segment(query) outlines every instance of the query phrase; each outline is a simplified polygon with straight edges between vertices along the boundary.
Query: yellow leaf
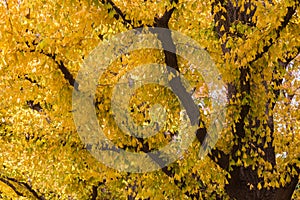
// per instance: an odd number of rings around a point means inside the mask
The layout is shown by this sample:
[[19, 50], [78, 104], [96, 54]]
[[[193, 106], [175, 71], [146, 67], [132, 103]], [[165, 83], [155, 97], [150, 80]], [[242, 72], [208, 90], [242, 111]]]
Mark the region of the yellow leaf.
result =
[[262, 188], [261, 182], [260, 184], [259, 182], [257, 186], [258, 190], [261, 190]]
[[225, 28], [223, 24], [220, 29], [220, 31], [225, 31]]

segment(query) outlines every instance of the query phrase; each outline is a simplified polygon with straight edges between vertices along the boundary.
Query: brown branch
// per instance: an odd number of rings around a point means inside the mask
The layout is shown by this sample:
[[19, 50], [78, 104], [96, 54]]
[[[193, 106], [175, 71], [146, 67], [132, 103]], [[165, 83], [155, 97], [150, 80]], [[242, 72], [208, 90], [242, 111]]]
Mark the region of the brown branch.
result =
[[[175, 72], [180, 72], [177, 58], [176, 53], [176, 47], [173, 41], [168, 25], [170, 19], [175, 9], [175, 7], [165, 12], [163, 16], [159, 18], [155, 18], [154, 27], [164, 28], [163, 31], [156, 29], [151, 29], [149, 30], [157, 34], [157, 36], [161, 43], [165, 57], [165, 62], [168, 67], [168, 73], [173, 75], [173, 78], [169, 82], [170, 86], [172, 90], [180, 100], [183, 106], [186, 110], [192, 125], [196, 125], [196, 124], [200, 125], [199, 121], [200, 117], [200, 113], [198, 109], [190, 95], [186, 90], [181, 81], [180, 76]], [[175, 173], [173, 169], [169, 169], [167, 166], [162, 168], [162, 170], [166, 175], [170, 177], [174, 177]], [[175, 185], [177, 185], [181, 189], [183, 189], [185, 185], [185, 181], [182, 177], [181, 180], [174, 180]], [[199, 193], [194, 194], [189, 192], [185, 192], [185, 194], [192, 199], [199, 199], [200, 195]], [[202, 129], [203, 131], [203, 137], [205, 137], [207, 133], [206, 129]]]
[[[42, 50], [38, 51], [37, 52], [36, 48], [38, 44], [34, 40], [30, 45], [28, 41], [25, 42], [25, 43], [29, 49], [28, 51], [22, 49], [18, 51], [23, 52], [29, 52], [31, 53], [36, 52], [46, 56], [54, 61], [57, 65], [60, 70], [64, 76], [65, 80], [67, 80], [71, 86], [73, 86], [77, 91], [78, 89], [78, 84], [69, 70], [65, 65], [62, 60], [57, 60], [57, 54], [53, 53], [47, 53]], [[27, 78], [26, 80], [32, 81], [31, 80]]]
[[91, 200], [96, 200], [98, 196], [98, 189], [102, 184], [103, 186], [104, 182], [100, 182], [96, 185], [93, 185], [92, 188], [92, 195]]
[[3, 178], [0, 177], [0, 181], [7, 185], [8, 186], [19, 196], [25, 197], [25, 195], [17, 190], [17, 188], [7, 180]]
[[[168, 23], [175, 8], [173, 8], [168, 11], [160, 18], [156, 18], [154, 26], [156, 27], [165, 28], [164, 31], [157, 30], [153, 30], [157, 35], [162, 45], [163, 49], [171, 50], [172, 52], [165, 50], [164, 51], [165, 58], [165, 62], [167, 66], [172, 68], [173, 70], [168, 69], [168, 72], [174, 76], [169, 82], [170, 86], [172, 90], [180, 100], [183, 106], [186, 110], [192, 125], [198, 123], [197, 125], [203, 124], [204, 126], [203, 128], [199, 128], [196, 133], [196, 137], [202, 145], [204, 140], [207, 135], [207, 130], [204, 121], [200, 117], [200, 113], [198, 109], [190, 95], [186, 90], [183, 85], [179, 76], [176, 72], [180, 72], [178, 65], [177, 55], [173, 52], [176, 52], [176, 47], [171, 36], [171, 32], [168, 28]], [[223, 152], [217, 149], [215, 149], [208, 155], [212, 158], [218, 163], [222, 169], [227, 169], [229, 164], [229, 156]], [[161, 169], [168, 177], [173, 177], [175, 172], [165, 167]], [[200, 193], [193, 194], [193, 193], [186, 192], [184, 193], [192, 199], [200, 199]], [[175, 180], [174, 183], [182, 189], [185, 185], [185, 182], [182, 177], [180, 181]], [[215, 159], [217, 156], [221, 156], [221, 158], [217, 160]]]
[[[281, 86], [283, 82], [283, 77], [278, 78], [280, 79], [276, 79], [275, 80], [274, 75], [279, 72], [276, 71], [280, 71], [287, 70], [287, 67], [293, 59], [294, 60], [298, 55], [299, 57], [300, 51], [300, 47], [296, 47], [297, 53], [293, 56], [287, 53], [284, 55], [289, 55], [288, 57], [284, 58], [285, 60], [285, 62], [279, 59], [278, 62], [278, 67], [274, 67], [276, 68], [273, 70], [272, 78], [272, 82], [275, 83], [273, 87], [274, 89], [274, 86], [277, 87]], [[275, 100], [272, 104], [272, 110], [275, 106], [277, 101], [280, 94], [281, 91], [282, 93], [282, 89], [280, 88], [276, 89], [275, 88], [273, 92], [275, 95]]]
[[21, 196], [25, 197], [25, 195], [19, 192], [17, 192], [16, 188], [10, 183], [8, 182], [10, 181], [14, 182], [21, 186], [26, 188], [36, 199], [40, 200], [44, 200], [44, 197], [43, 196], [39, 196], [37, 192], [27, 183], [25, 182], [19, 181], [16, 179], [9, 177], [4, 176], [4, 178], [1, 178], [0, 176], [0, 181], [4, 182], [6, 184], [12, 188], [16, 193], [17, 194]]
[[[127, 20], [126, 18], [126, 14], [124, 14], [118, 6], [111, 0], [102, 0], [101, 3], [103, 4], [107, 4], [111, 5], [114, 10], [117, 14], [114, 15], [114, 17], [117, 21], [119, 18], [120, 16], [122, 20], [124, 25], [131, 26], [132, 28], [132, 22], [131, 20]], [[107, 11], [110, 12], [110, 11], [111, 10]]]
[[65, 80], [67, 80], [71, 86], [73, 86], [77, 91], [78, 89], [78, 84], [74, 78], [73, 76], [65, 65], [62, 61], [63, 60], [57, 60], [56, 57], [57, 59], [57, 54], [53, 53], [46, 53], [42, 51], [38, 52], [40, 53], [47, 56], [47, 57], [52, 59], [57, 65], [64, 76]]
[[[175, 45], [171, 36], [171, 32], [168, 28], [168, 23], [175, 8], [173, 8], [168, 11], [160, 18], [156, 18], [154, 26], [156, 27], [165, 28], [163, 31], [155, 29], [153, 30], [156, 34], [161, 43], [164, 50], [165, 60], [166, 65], [169, 67], [168, 70], [169, 74], [172, 74], [174, 78], [169, 81], [170, 86], [172, 90], [180, 100], [182, 102], [183, 106], [186, 110], [189, 117], [192, 125], [196, 124], [200, 118], [200, 113], [192, 98], [183, 85], [181, 81], [180, 76], [175, 71], [179, 72], [178, 62], [176, 54], [176, 49]], [[171, 70], [170, 68], [175, 69]]]
[[280, 26], [279, 26], [277, 30], [275, 30], [276, 35], [275, 39], [270, 38], [268, 42], [269, 44], [263, 47], [263, 51], [255, 55], [255, 56], [252, 61], [249, 62], [250, 65], [259, 59], [262, 58], [263, 55], [274, 45], [276, 40], [280, 37], [281, 33], [282, 30], [287, 26], [290, 21], [292, 17], [295, 13], [298, 6], [299, 6], [299, 2], [293, 7], [288, 7], [288, 10], [285, 16], [284, 15], [284, 20], [282, 21]]

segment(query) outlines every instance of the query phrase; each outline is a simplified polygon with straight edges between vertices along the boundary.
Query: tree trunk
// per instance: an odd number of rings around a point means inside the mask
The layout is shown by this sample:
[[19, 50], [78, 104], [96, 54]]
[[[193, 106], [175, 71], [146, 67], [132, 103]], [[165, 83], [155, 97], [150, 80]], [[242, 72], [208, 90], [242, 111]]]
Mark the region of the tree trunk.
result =
[[229, 179], [229, 183], [225, 186], [225, 190], [230, 197], [230, 199], [243, 200], [290, 200], [298, 182], [298, 177], [292, 178], [291, 183], [287, 184], [285, 187], [275, 188], [268, 190], [263, 187], [260, 191], [255, 187], [250, 191], [250, 184], [257, 184], [259, 179], [258, 180], [257, 171], [250, 169], [252, 168], [239, 167], [235, 167], [230, 173], [232, 179]]

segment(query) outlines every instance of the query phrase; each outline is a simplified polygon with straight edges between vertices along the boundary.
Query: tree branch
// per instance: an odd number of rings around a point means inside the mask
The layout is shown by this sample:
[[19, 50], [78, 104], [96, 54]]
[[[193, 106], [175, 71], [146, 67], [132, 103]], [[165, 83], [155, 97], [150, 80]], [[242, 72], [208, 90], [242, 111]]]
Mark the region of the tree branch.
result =
[[3, 178], [0, 177], [0, 181], [7, 185], [8, 186], [19, 196], [25, 197], [25, 195], [17, 190], [17, 188], [7, 180]]
[[[36, 199], [40, 200], [44, 200], [44, 197], [43, 196], [39, 196], [38, 194], [28, 183], [19, 181], [15, 179], [10, 177], [2, 176], [1, 178], [0, 176], [0, 181], [4, 182], [6, 184], [12, 188], [16, 193], [17, 194], [21, 196], [26, 197], [25, 195], [20, 192], [17, 191], [15, 186], [12, 186], [14, 185], [8, 182], [10, 181], [14, 182], [21, 186], [26, 188]], [[2, 178], [3, 177], [5, 178]]]
[[[131, 20], [126, 19], [126, 14], [122, 12], [122, 10], [111, 0], [101, 0], [102, 5], [103, 4], [107, 4], [111, 5], [112, 8], [117, 14], [114, 15], [114, 18], [117, 20], [119, 20], [120, 17], [122, 20], [123, 25], [128, 26], [134, 28], [139, 28], [137, 27], [133, 27], [132, 22]], [[110, 12], [110, 10], [107, 11]]]
[[64, 76], [65, 80], [67, 80], [71, 86], [73, 86], [77, 91], [78, 89], [78, 84], [74, 78], [73, 76], [68, 69], [61, 60], [57, 60], [57, 58], [56, 60], [57, 54], [53, 53], [46, 53], [42, 51], [39, 52], [44, 55], [45, 55], [53, 60], [57, 65]]
[[282, 30], [287, 26], [290, 21], [292, 17], [295, 13], [298, 6], [299, 6], [299, 2], [297, 1], [296, 5], [293, 7], [289, 7], [287, 8], [288, 10], [285, 16], [284, 15], [284, 20], [282, 21], [280, 26], [279, 26], [277, 30], [275, 30], [276, 36], [274, 40], [271, 37], [267, 43], [269, 43], [269, 44], [264, 46], [263, 49], [263, 51], [255, 55], [255, 56], [252, 61], [249, 62], [250, 65], [262, 57], [274, 44], [276, 40], [280, 37], [281, 33]]
[[92, 195], [91, 200], [96, 200], [98, 196], [98, 189], [102, 184], [103, 186], [104, 182], [100, 182], [96, 185], [93, 185], [92, 188]]
[[[202, 144], [207, 134], [207, 130], [204, 121], [200, 117], [200, 113], [197, 106], [195, 104], [189, 93], [187, 92], [182, 83], [180, 77], [176, 72], [180, 72], [178, 65], [177, 55], [173, 52], [176, 52], [176, 47], [171, 36], [171, 31], [165, 30], [163, 32], [159, 31], [155, 31], [154, 28], [153, 32], [157, 33], [158, 38], [162, 45], [163, 49], [172, 49], [172, 52], [166, 50], [164, 50], [165, 60], [166, 65], [172, 68], [174, 71], [167, 69], [170, 75], [172, 72], [173, 78], [169, 82], [170, 86], [172, 90], [181, 101], [183, 106], [186, 110], [192, 125], [198, 123], [197, 125], [203, 124], [204, 126], [203, 128], [199, 128], [196, 133], [196, 136], [199, 142]], [[229, 164], [229, 156], [223, 152], [219, 150], [215, 149], [209, 155], [212, 159], [218, 156], [222, 157], [218, 160], [214, 159], [223, 169], [227, 169]], [[175, 8], [173, 8], [168, 11], [160, 18], [155, 18], [155, 22], [154, 26], [157, 27], [168, 29], [168, 23]], [[166, 167], [162, 168], [162, 170], [164, 173], [170, 177], [174, 177], [174, 171], [170, 170]], [[186, 195], [193, 199], [200, 199], [200, 193], [192, 194], [194, 193], [185, 192]], [[185, 184], [185, 182], [181, 177], [180, 181], [175, 180], [174, 183], [182, 189]]]
[[[21, 49], [21, 50], [18, 51], [25, 52], [32, 52], [30, 53], [36, 52], [44, 55], [53, 60], [57, 65], [60, 70], [64, 76], [65, 80], [67, 80], [71, 86], [73, 86], [77, 91], [78, 89], [78, 84], [74, 78], [73, 76], [65, 65], [62, 60], [57, 60], [57, 54], [53, 53], [47, 53], [42, 50], [38, 51], [37, 52], [36, 48], [38, 44], [34, 40], [30, 45], [28, 41], [25, 42], [25, 43], [29, 49], [29, 50], [26, 51]], [[27, 80], [31, 81], [31, 80], [27, 78]], [[32, 48], [33, 46], [33, 50]]]

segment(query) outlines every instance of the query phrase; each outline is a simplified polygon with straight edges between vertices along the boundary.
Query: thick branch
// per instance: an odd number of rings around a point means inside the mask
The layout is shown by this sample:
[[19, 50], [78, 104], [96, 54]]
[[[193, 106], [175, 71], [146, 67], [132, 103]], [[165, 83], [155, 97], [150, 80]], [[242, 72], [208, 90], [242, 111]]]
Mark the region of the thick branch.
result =
[[[165, 13], [161, 18], [156, 18], [154, 26], [156, 27], [165, 28], [164, 32], [158, 31], [154, 31], [157, 35], [162, 45], [163, 49], [171, 49], [172, 52], [164, 50], [165, 60], [166, 65], [174, 70], [168, 70], [169, 73], [172, 73], [173, 77], [169, 82], [170, 86], [172, 90], [180, 100], [183, 106], [186, 110], [192, 125], [198, 123], [197, 125], [203, 124], [205, 128], [199, 128], [196, 134], [197, 138], [202, 145], [207, 134], [207, 130], [204, 122], [200, 118], [200, 113], [192, 98], [191, 97], [184, 87], [179, 76], [176, 72], [180, 72], [179, 70], [177, 57], [175, 53], [176, 49], [175, 45], [171, 36], [171, 31], [168, 30], [168, 23], [175, 8], [173, 8]], [[218, 155], [222, 157], [218, 160], [214, 159], [223, 169], [227, 169], [229, 164], [229, 156], [221, 151], [214, 149], [209, 156], [212, 158], [216, 158]], [[174, 177], [174, 172], [164, 167], [163, 172], [170, 177]], [[193, 194], [186, 192], [185, 194], [193, 199], [199, 199], [200, 196], [199, 193]], [[179, 185], [179, 181], [174, 181], [177, 186], [178, 184], [180, 188], [184, 187], [185, 182], [182, 178]]]

